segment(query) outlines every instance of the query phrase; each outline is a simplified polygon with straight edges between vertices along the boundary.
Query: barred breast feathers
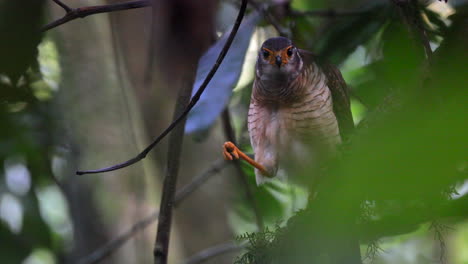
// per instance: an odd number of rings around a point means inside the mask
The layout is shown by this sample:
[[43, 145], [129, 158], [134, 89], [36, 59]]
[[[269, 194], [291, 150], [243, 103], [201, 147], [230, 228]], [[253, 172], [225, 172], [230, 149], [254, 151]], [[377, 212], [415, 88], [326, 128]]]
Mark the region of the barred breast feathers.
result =
[[[285, 128], [304, 138], [311, 137], [321, 141], [330, 141], [330, 144], [335, 145], [341, 141], [336, 117], [333, 111], [332, 95], [327, 85], [327, 78], [320, 68], [315, 62], [308, 60], [305, 64], [297, 78], [286, 84], [281, 88], [275, 89], [267, 86], [267, 83], [257, 80], [254, 84], [254, 88], [251, 101], [251, 107], [259, 108], [264, 107], [272, 109], [278, 109], [281, 113]], [[250, 115], [255, 115], [255, 110], [251, 109]], [[250, 116], [252, 120], [260, 117], [258, 117]], [[271, 92], [276, 90], [276, 94]], [[252, 126], [251, 129], [257, 129]]]
[[[255, 160], [264, 166], [271, 175], [276, 175], [281, 154], [286, 158], [297, 158], [308, 156], [300, 154], [296, 157], [294, 149], [298, 146], [310, 146], [315, 147], [317, 143], [333, 153], [341, 140], [338, 124], [333, 108], [333, 100], [331, 92], [327, 85], [328, 79], [320, 67], [312, 61], [305, 61], [301, 73], [292, 81], [282, 87], [268, 87], [266, 83], [260, 80], [256, 79], [254, 84], [248, 116], [248, 127], [251, 141], [255, 154]], [[262, 179], [261, 175], [256, 170], [257, 180]]]

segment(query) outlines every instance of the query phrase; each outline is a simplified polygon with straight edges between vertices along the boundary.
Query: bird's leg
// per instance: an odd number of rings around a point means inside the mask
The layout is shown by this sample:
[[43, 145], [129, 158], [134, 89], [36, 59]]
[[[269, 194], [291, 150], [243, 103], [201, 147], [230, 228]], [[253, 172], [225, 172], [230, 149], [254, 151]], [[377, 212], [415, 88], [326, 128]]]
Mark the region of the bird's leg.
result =
[[240, 150], [235, 144], [229, 141], [223, 144], [223, 155], [225, 159], [225, 160], [242, 159], [249, 163], [251, 165], [256, 168], [264, 175], [268, 177], [271, 177], [270, 173], [265, 169], [265, 167], [260, 164], [252, 159], [247, 155]]

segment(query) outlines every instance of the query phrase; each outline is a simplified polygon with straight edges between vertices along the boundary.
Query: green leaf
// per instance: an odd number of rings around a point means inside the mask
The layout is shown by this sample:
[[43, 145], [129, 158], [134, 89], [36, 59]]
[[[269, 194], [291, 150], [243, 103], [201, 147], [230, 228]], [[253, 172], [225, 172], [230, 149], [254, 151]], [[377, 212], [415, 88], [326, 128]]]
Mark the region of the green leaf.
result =
[[365, 44], [382, 26], [387, 21], [391, 9], [390, 9], [386, 3], [376, 3], [373, 7], [369, 8], [360, 15], [340, 17], [333, 22], [325, 26], [323, 33], [314, 45], [313, 51], [320, 55], [324, 59], [334, 64], [339, 65], [351, 53], [360, 45]]
[[0, 248], [0, 255], [3, 263], [21, 263], [29, 255], [33, 248], [32, 245], [23, 241], [22, 237], [18, 235], [12, 233], [8, 227], [3, 223], [5, 222], [0, 221], [0, 237], [2, 241]]
[[50, 228], [45, 222], [40, 214], [38, 200], [34, 192], [29, 192], [29, 195], [21, 200], [24, 208], [23, 225], [21, 232], [22, 236], [28, 239], [28, 243], [35, 247], [51, 248], [52, 244], [52, 233]]
[[43, 9], [45, 0], [37, 0], [35, 1], [2, 1], [0, 4], [0, 30], [1, 34], [0, 45], [0, 74], [5, 74], [9, 77], [13, 84], [16, 84], [21, 75], [23, 75], [30, 66], [37, 65], [37, 56], [38, 52], [37, 47], [41, 41], [42, 35], [40, 28], [42, 24]]

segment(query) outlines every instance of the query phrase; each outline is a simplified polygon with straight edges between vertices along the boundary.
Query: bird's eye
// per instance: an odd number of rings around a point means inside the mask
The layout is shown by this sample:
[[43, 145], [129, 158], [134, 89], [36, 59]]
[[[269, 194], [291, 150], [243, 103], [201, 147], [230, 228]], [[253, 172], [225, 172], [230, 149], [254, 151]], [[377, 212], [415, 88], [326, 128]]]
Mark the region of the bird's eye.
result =
[[264, 50], [262, 53], [265, 59], [269, 57], [270, 53], [269, 52]]
[[287, 56], [290, 57], [293, 55], [293, 49], [291, 48], [290, 47], [287, 51]]

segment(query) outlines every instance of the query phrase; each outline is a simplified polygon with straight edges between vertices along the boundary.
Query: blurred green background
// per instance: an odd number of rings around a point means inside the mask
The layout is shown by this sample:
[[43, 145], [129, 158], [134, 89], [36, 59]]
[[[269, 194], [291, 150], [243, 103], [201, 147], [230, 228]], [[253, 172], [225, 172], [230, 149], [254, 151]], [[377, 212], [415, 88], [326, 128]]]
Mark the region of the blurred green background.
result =
[[[231, 164], [203, 184], [176, 209], [172, 231], [170, 263], [184, 263], [201, 250], [231, 241], [247, 246], [207, 260], [203, 263], [279, 263], [260, 255], [282, 247], [286, 255], [300, 255], [295, 263], [306, 263], [310, 256], [288, 250], [280, 243], [307, 244], [324, 222], [343, 228], [350, 219], [358, 219], [347, 232], [358, 237], [363, 263], [468, 263], [468, 159], [467, 89], [468, 1], [461, 1], [317, 1], [296, 0], [290, 1], [256, 1], [251, 5], [232, 48], [200, 102], [189, 117], [179, 176], [179, 187], [186, 185], [221, 158], [221, 147], [226, 138], [224, 113], [229, 115], [237, 141], [247, 153], [251, 150], [246, 129], [246, 119], [258, 48], [265, 39], [282, 33], [291, 38], [299, 48], [310, 50], [339, 67], [350, 89], [356, 130], [343, 148], [343, 156], [329, 163], [316, 200], [308, 203], [307, 189], [284, 179], [276, 179], [260, 187], [256, 186], [252, 169], [244, 164], [237, 168]], [[134, 156], [170, 123], [177, 93], [171, 85], [185, 59], [195, 74], [195, 90], [218, 54], [238, 12], [239, 1], [175, 2], [170, 16], [158, 16], [148, 8], [101, 14], [75, 20], [43, 33], [41, 27], [65, 13], [52, 1], [0, 1], [0, 255], [2, 263], [48, 264], [55, 263], [77, 263], [157, 209], [165, 167], [167, 143], [163, 141], [147, 159], [129, 168], [100, 175], [74, 175], [76, 169], [91, 169], [112, 165]], [[156, 224], [136, 234], [99, 263], [151, 263]], [[173, 46], [181, 36], [201, 36], [194, 48], [204, 54], [198, 65], [191, 62], [187, 51]], [[195, 17], [193, 30], [175, 27], [170, 21], [190, 16], [182, 10], [200, 10], [206, 17]], [[272, 233], [260, 247], [240, 238], [252, 238], [262, 222]], [[65, 1], [73, 7], [123, 2], [123, 1]], [[245, 175], [252, 196], [246, 195], [246, 185], [239, 173]], [[330, 236], [337, 252], [345, 250]], [[162, 22], [156, 29], [151, 21]], [[316, 172], [304, 171], [305, 177]]]

